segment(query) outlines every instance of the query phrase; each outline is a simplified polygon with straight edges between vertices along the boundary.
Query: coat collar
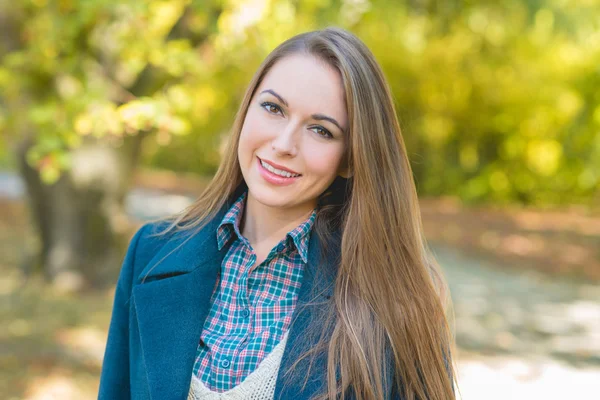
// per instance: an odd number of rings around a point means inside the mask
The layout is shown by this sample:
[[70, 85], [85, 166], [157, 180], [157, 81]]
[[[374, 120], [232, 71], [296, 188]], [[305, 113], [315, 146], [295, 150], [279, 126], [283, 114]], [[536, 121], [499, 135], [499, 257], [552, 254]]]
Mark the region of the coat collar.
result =
[[[227, 248], [218, 251], [216, 229], [230, 203], [225, 205], [213, 219], [198, 232], [191, 234], [175, 234], [157, 253], [138, 277], [140, 284], [134, 287], [133, 296], [144, 362], [147, 373], [150, 394], [152, 399], [187, 399], [196, 351], [203, 325], [210, 309], [210, 300]], [[308, 260], [299, 294], [278, 376], [275, 395], [276, 399], [307, 399], [324, 388], [326, 359], [324, 355], [316, 358], [310, 376], [294, 373], [291, 380], [284, 379], [284, 375], [300, 355], [315, 345], [320, 337], [309, 332], [309, 324], [323, 315], [323, 304], [332, 298], [338, 254], [335, 250], [329, 253], [326, 259], [322, 259], [320, 251], [322, 246], [317, 234], [313, 232], [310, 236]], [[301, 371], [308, 363], [299, 364], [297, 371]], [[307, 384], [303, 387], [304, 379], [298, 381], [297, 377], [307, 378]]]
[[216, 232], [219, 224], [234, 199], [245, 190], [246, 185], [240, 185], [228, 201], [206, 225], [199, 230], [195, 228], [185, 232], [180, 231], [173, 234], [166, 234], [168, 239], [138, 276], [138, 284], [167, 277], [189, 273], [201, 267], [214, 265], [217, 261], [222, 260], [227, 249], [218, 250]]

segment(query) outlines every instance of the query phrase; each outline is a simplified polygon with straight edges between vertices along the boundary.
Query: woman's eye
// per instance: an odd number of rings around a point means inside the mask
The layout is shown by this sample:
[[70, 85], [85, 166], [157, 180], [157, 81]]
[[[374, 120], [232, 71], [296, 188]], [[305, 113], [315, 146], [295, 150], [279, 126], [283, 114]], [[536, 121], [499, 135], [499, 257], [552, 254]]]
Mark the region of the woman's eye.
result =
[[276, 114], [280, 113], [283, 114], [283, 113], [280, 107], [277, 105], [273, 103], [267, 102], [260, 103], [262, 104], [260, 105], [270, 113], [272, 114]]
[[332, 138], [333, 136], [329, 131], [322, 127], [318, 126], [311, 128], [320, 136], [322, 136], [328, 138]]

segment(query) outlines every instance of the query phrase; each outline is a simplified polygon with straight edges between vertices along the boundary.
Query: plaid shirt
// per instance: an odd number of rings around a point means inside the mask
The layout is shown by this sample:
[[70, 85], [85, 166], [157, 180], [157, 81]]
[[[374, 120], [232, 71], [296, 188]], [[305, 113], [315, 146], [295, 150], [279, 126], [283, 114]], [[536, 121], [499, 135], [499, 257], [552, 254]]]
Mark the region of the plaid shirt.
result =
[[256, 255], [247, 239], [240, 234], [239, 227], [244, 209], [247, 191], [232, 206], [217, 229], [218, 249], [223, 248], [229, 241], [234, 240], [222, 263], [220, 276], [211, 299], [211, 308], [202, 331], [193, 371], [211, 391], [223, 392], [231, 389], [242, 382], [276, 346], [289, 328], [303, 276], [304, 267], [307, 261], [309, 236], [316, 216], [315, 209], [307, 220], [291, 231], [273, 248], [262, 263], [249, 272], [256, 260]]

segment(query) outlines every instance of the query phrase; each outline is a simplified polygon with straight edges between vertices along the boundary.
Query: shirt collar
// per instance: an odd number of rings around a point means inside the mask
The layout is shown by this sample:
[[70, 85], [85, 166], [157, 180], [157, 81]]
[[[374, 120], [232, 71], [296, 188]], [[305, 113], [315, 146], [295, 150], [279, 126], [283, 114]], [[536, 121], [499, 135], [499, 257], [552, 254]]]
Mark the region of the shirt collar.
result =
[[[218, 249], [221, 250], [235, 235], [241, 240], [245, 242], [247, 241], [242, 235], [239, 229], [245, 206], [247, 191], [245, 191], [233, 204], [223, 218], [217, 229], [217, 235]], [[305, 221], [286, 234], [286, 247], [291, 248], [292, 242], [305, 264], [308, 259], [308, 245], [310, 236], [316, 217], [316, 208]]]
[[294, 244], [304, 263], [306, 263], [308, 258], [308, 245], [310, 236], [314, 222], [316, 218], [316, 210], [313, 210], [309, 217], [301, 224], [295, 228], [286, 235], [288, 242], [291, 240]]
[[244, 191], [240, 197], [234, 202], [223, 218], [217, 229], [217, 235], [218, 249], [220, 250], [231, 240], [234, 235], [237, 235], [240, 240], [244, 240], [243, 237], [239, 231], [239, 228], [245, 205], [246, 195], [247, 191]]

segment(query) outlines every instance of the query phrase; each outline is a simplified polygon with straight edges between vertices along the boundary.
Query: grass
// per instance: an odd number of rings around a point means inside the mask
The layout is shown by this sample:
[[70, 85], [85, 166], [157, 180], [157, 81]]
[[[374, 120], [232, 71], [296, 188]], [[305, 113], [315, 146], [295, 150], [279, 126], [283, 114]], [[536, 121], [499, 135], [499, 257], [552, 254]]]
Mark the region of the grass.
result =
[[3, 399], [25, 399], [32, 400], [53, 398], [86, 400], [97, 397], [98, 381], [112, 304], [113, 290], [89, 292], [82, 295], [62, 293], [49, 286], [38, 276], [27, 276], [19, 267], [22, 252], [14, 250], [22, 248], [29, 233], [25, 226], [25, 211], [22, 204], [2, 202], [0, 206], [0, 271], [2, 278], [0, 282], [0, 348], [0, 391]]

